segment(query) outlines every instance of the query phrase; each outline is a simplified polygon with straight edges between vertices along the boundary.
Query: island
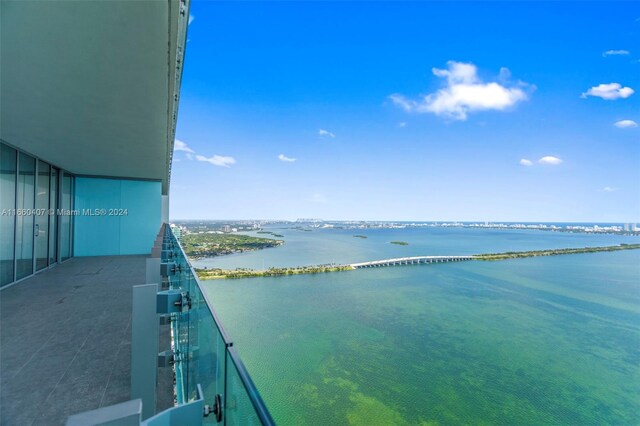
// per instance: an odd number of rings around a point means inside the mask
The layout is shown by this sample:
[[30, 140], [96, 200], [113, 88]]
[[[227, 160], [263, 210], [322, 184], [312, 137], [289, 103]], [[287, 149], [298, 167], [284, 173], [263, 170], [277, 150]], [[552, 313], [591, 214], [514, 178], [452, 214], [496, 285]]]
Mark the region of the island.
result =
[[389, 243], [403, 246], [405, 246], [409, 245], [409, 243], [402, 241], [392, 241]]
[[274, 237], [279, 238], [285, 237], [283, 235], [279, 234], [269, 231], [258, 231], [255, 233], [260, 234], [268, 234]]
[[215, 268], [209, 269], [195, 269], [199, 278], [204, 280], [223, 279], [263, 277], [284, 276], [289, 275], [312, 274], [353, 270], [350, 265], [317, 265], [315, 266], [285, 267], [281, 268], [270, 268], [266, 270], [256, 270], [248, 268], [239, 268], [232, 270], [228, 270]]
[[474, 260], [481, 260], [490, 261], [543, 256], [547, 256], [571, 254], [603, 252], [624, 250], [640, 248], [640, 244], [622, 244], [615, 246], [590, 247], [578, 248], [554, 249], [517, 252], [491, 253], [475, 255]]
[[186, 255], [192, 259], [199, 259], [203, 258], [263, 249], [282, 245], [285, 241], [238, 234], [202, 233], [190, 233], [182, 236], [181, 243]]

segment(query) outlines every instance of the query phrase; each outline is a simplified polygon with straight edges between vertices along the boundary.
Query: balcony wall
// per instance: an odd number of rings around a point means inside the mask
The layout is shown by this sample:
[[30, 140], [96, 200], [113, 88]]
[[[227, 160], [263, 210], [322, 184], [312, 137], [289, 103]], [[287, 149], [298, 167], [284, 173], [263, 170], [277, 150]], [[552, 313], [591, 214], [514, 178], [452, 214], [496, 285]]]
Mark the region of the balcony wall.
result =
[[75, 216], [74, 249], [74, 256], [91, 256], [148, 254], [153, 244], [161, 223], [162, 207], [161, 182], [133, 180], [76, 177], [75, 207], [79, 214]]

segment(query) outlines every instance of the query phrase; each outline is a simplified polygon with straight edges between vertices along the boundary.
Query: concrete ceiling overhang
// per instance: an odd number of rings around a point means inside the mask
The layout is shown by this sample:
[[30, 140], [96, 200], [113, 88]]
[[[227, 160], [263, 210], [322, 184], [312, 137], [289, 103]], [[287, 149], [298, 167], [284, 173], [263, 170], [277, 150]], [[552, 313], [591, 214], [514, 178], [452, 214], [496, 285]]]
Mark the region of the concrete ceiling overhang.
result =
[[1, 0], [0, 8], [0, 139], [72, 173], [82, 175], [158, 180], [163, 182], [163, 194], [167, 193], [170, 171], [188, 16], [188, 0], [107, 1], [13, 1]]

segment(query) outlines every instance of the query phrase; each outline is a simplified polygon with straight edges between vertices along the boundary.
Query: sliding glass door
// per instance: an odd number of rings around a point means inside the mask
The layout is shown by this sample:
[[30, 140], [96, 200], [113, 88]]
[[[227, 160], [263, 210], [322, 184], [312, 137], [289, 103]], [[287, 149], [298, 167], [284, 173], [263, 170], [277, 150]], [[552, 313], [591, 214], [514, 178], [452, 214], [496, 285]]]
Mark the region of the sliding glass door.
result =
[[49, 217], [48, 217], [50, 197], [49, 198], [50, 188], [50, 175], [51, 167], [46, 163], [42, 161], [38, 161], [37, 180], [37, 187], [35, 201], [35, 210], [34, 215], [35, 226], [34, 235], [36, 263], [36, 271], [46, 268], [48, 266], [49, 226]]
[[17, 154], [16, 150], [0, 143], [0, 204], [3, 214], [0, 214], [0, 287], [14, 281], [15, 217], [14, 213], [16, 205], [16, 182]]
[[35, 174], [36, 162], [34, 158], [20, 152], [18, 158], [17, 202], [16, 219], [16, 279], [20, 279], [33, 273], [34, 245], [34, 217], [33, 213], [35, 202]]
[[58, 203], [58, 184], [59, 180], [58, 177], [60, 173], [58, 168], [51, 167], [50, 191], [49, 193], [50, 205], [49, 203], [50, 209], [53, 213], [48, 216], [49, 222], [49, 265], [56, 263], [58, 259], [57, 255], [58, 249], [57, 231], [58, 225], [57, 215]]
[[72, 236], [73, 232], [73, 214], [69, 214], [73, 207], [74, 177], [60, 169], [0, 142], [0, 287], [21, 279], [56, 263], [70, 258], [73, 254]]

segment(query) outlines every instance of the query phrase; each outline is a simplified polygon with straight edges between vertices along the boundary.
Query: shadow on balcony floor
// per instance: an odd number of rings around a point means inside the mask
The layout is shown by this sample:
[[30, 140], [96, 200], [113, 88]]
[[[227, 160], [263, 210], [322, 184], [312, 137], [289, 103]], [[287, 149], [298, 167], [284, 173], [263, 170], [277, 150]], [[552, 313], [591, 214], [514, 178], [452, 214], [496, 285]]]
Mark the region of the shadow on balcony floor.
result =
[[[0, 425], [63, 425], [69, 415], [130, 400], [131, 330], [132, 287], [145, 282], [145, 256], [107, 256], [75, 258], [1, 291], [0, 298]], [[172, 404], [172, 375], [162, 371], [158, 383], [163, 392], [158, 397], [158, 407], [163, 409]], [[168, 347], [167, 334], [165, 329], [160, 345]]]

